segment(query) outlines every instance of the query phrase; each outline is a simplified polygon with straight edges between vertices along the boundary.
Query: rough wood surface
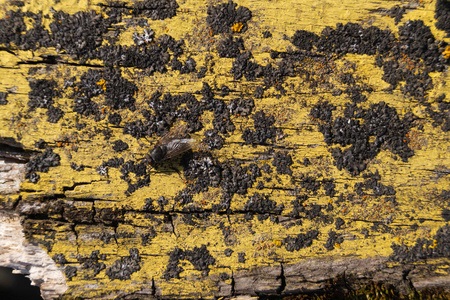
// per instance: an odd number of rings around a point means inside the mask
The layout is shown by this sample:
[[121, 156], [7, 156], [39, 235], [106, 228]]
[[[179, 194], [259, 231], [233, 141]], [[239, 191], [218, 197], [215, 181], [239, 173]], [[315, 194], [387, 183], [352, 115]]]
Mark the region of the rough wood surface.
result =
[[[46, 300], [61, 295], [66, 298], [105, 299], [134, 297], [199, 298], [359, 291], [374, 283], [393, 285], [378, 293], [409, 295], [429, 289], [447, 296], [449, 292], [450, 220], [450, 139], [449, 63], [450, 5], [445, 1], [318, 1], [290, 0], [266, 1], [243, 0], [234, 2], [174, 0], [124, 2], [78, 1], [51, 1], [27, 2], [3, 0], [0, 5], [0, 167], [1, 236], [8, 242], [1, 245], [0, 263], [28, 273]], [[198, 143], [195, 149], [152, 168], [146, 155], [163, 135], [181, 123]]]

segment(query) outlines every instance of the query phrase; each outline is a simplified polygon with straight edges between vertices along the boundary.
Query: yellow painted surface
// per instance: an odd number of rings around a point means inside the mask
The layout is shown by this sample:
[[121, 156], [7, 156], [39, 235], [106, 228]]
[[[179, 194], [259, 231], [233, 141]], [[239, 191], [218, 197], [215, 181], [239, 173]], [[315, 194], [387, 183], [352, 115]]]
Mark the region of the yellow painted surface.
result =
[[[304, 202], [304, 206], [333, 204], [334, 210], [326, 215], [342, 218], [346, 223], [342, 230], [336, 230], [334, 224], [304, 218], [301, 225], [287, 226], [285, 222], [260, 221], [256, 218], [245, 220], [241, 212], [254, 192], [270, 194], [271, 199], [284, 206], [283, 217], [292, 210], [293, 185], [288, 175], [277, 175], [274, 168], [271, 174], [272, 180], [263, 190], [256, 190], [256, 182], [246, 195], [234, 195], [230, 209], [236, 213], [228, 215], [211, 213], [207, 219], [194, 216], [195, 225], [187, 224], [173, 197], [188, 184], [181, 173], [151, 171], [151, 184], [130, 195], [124, 195], [127, 188], [118, 169], [109, 168], [108, 176], [100, 176], [95, 169], [104, 161], [119, 156], [127, 160], [141, 161], [158, 138], [138, 139], [123, 134], [122, 127], [111, 126], [106, 119], [96, 122], [90, 117], [78, 117], [88, 126], [80, 132], [74, 129], [78, 116], [70, 109], [73, 101], [64, 94], [54, 104], [65, 111], [64, 117], [56, 124], [47, 123], [46, 108], [29, 112], [27, 104], [30, 89], [27, 78], [53, 78], [61, 88], [65, 79], [83, 74], [89, 67], [63, 64], [49, 65], [40, 64], [38, 55], [53, 50], [22, 51], [15, 48], [14, 53], [0, 52], [0, 91], [15, 90], [8, 97], [8, 104], [0, 107], [0, 137], [9, 137], [18, 141], [28, 150], [38, 150], [34, 144], [42, 137], [61, 158], [61, 164], [42, 174], [37, 185], [25, 180], [21, 187], [22, 201], [34, 201], [48, 195], [59, 195], [63, 201], [79, 201], [76, 207], [125, 209], [123, 220], [116, 227], [105, 224], [78, 224], [72, 228], [55, 218], [52, 230], [55, 236], [33, 236], [51, 242], [50, 257], [62, 253], [70, 264], [78, 265], [77, 256], [87, 257], [96, 249], [107, 256], [102, 262], [108, 267], [121, 257], [128, 256], [130, 248], [137, 248], [141, 256], [141, 268], [127, 280], [110, 280], [103, 269], [95, 278], [90, 274], [93, 270], [79, 268], [76, 276], [69, 281], [67, 295], [94, 298], [119, 292], [131, 293], [149, 288], [154, 280], [158, 294], [210, 298], [218, 294], [219, 275], [267, 265], [294, 264], [307, 260], [331, 257], [388, 257], [392, 252], [391, 243], [413, 245], [418, 238], [432, 239], [439, 228], [447, 224], [440, 214], [449, 204], [437, 201], [435, 197], [450, 186], [450, 175], [436, 176], [435, 170], [450, 168], [449, 133], [432, 126], [423, 106], [405, 96], [397, 89], [390, 94], [382, 90], [390, 86], [381, 79], [383, 70], [374, 65], [374, 56], [360, 55], [347, 55], [331, 60], [328, 67], [336, 70], [326, 78], [338, 85], [338, 75], [351, 64], [354, 68], [353, 74], [374, 89], [364, 107], [383, 101], [395, 108], [402, 118], [409, 111], [422, 118], [423, 131], [412, 129], [410, 133], [415, 155], [406, 162], [395, 160], [391, 152], [383, 150], [369, 163], [366, 172], [379, 172], [382, 184], [395, 188], [398, 206], [392, 206], [380, 197], [372, 196], [339, 203], [336, 196], [352, 192], [355, 183], [364, 181], [361, 175], [352, 177], [346, 170], [338, 170], [333, 164], [333, 158], [315, 121], [308, 116], [312, 106], [325, 100], [337, 106], [336, 115], [342, 114], [345, 96], [333, 97], [325, 86], [319, 86], [313, 91], [300, 77], [286, 78], [287, 94], [278, 99], [270, 96], [255, 100], [255, 110], [266, 110], [276, 117], [276, 125], [283, 129], [285, 137], [276, 146], [296, 149], [289, 152], [294, 162], [292, 168], [294, 175], [307, 174], [335, 179], [336, 197], [325, 196], [323, 189]], [[379, 2], [348, 0], [311, 1], [297, 0], [259, 1], [244, 0], [236, 2], [254, 13], [247, 30], [240, 35], [258, 63], [266, 64], [271, 61], [269, 49], [285, 50], [294, 47], [283, 35], [291, 36], [299, 29], [320, 33], [326, 26], [335, 27], [337, 23], [356, 22], [398, 32], [398, 27], [408, 20], [420, 19], [429, 26], [437, 39], [450, 42], [443, 32], [435, 28], [434, 1], [409, 2], [416, 8], [407, 11], [399, 25], [395, 25], [392, 18], [376, 12], [404, 2], [399, 1]], [[214, 46], [217, 36], [211, 37], [205, 19], [208, 5], [217, 1], [180, 1], [176, 17], [160, 21], [148, 21], [157, 36], [166, 33], [177, 39], [185, 38], [187, 52], [201, 67], [209, 54], [215, 63], [214, 74], [199, 80], [194, 73], [182, 75], [175, 71], [143, 77], [133, 68], [122, 68], [123, 77], [136, 83], [140, 91], [136, 99], [137, 111], [146, 108], [145, 99], [162, 86], [162, 92], [178, 93], [199, 91], [205, 81], [212, 86], [226, 84], [237, 92], [250, 93], [256, 84], [245, 79], [235, 81], [230, 73], [232, 58], [219, 58]], [[205, 244], [215, 260], [207, 278], [187, 260], [179, 262], [184, 270], [178, 279], [162, 280], [169, 261], [169, 253], [176, 248], [191, 250]], [[252, 126], [251, 118], [233, 117], [236, 127], [235, 133], [226, 139], [225, 148], [213, 151], [213, 156], [222, 161], [233, 159], [251, 160], [267, 150], [266, 146], [239, 145], [243, 128]], [[70, 13], [92, 10], [101, 11], [96, 1], [64, 1], [29, 1], [21, 10], [26, 11], [50, 13], [50, 7]], [[174, 208], [171, 225], [160, 213], [148, 219], [142, 209], [147, 198], [157, 199], [163, 195]], [[289, 253], [284, 246], [284, 238], [317, 229], [320, 234], [310, 247]], [[221, 201], [222, 190], [210, 187], [208, 191], [194, 196], [194, 204], [207, 211]], [[449, 72], [432, 74], [435, 87], [429, 92], [430, 98], [445, 93], [450, 97]], [[330, 229], [339, 232], [345, 239], [330, 252], [324, 248]], [[132, 45], [132, 32], [143, 29], [130, 27], [119, 36], [120, 45]], [[393, 232], [384, 233], [369, 229], [376, 222], [382, 223], [390, 218], [394, 221], [389, 225]], [[118, 154], [112, 150], [112, 142], [120, 138], [130, 146], [129, 150]], [[151, 227], [157, 235], [144, 246], [138, 234], [148, 232]], [[133, 121], [138, 118], [136, 111], [119, 110], [123, 120]], [[202, 137], [204, 130], [212, 128], [210, 112], [203, 115], [205, 129], [195, 135]], [[100, 134], [92, 134], [96, 129], [112, 129], [112, 137], [108, 141]], [[97, 236], [102, 233], [116, 235], [116, 242], [104, 242]], [[10, 7], [7, 1], [1, 0], [0, 19]], [[70, 166], [71, 162], [89, 167], [77, 173]], [[321, 69], [315, 61], [304, 61], [305, 67]], [[267, 39], [260, 38], [266, 29], [274, 35]], [[307, 156], [313, 163], [307, 167], [300, 163]], [[246, 262], [238, 263], [238, 253], [245, 253]], [[436, 272], [448, 276], [448, 268], [440, 268]], [[256, 161], [259, 167], [273, 160], [269, 159]], [[28, 75], [30, 67], [39, 68], [35, 75]], [[228, 258], [223, 252], [230, 247], [234, 252]], [[367, 227], [371, 233], [366, 238], [361, 231]], [[224, 239], [223, 226], [231, 233]], [[17, 63], [22, 61], [35, 61], [34, 65]], [[417, 231], [410, 228], [413, 224], [419, 224]], [[232, 31], [239, 32], [240, 25], [236, 25]], [[265, 95], [276, 91], [271, 87]], [[175, 159], [173, 166], [181, 170]], [[103, 98], [96, 99], [101, 106]]]

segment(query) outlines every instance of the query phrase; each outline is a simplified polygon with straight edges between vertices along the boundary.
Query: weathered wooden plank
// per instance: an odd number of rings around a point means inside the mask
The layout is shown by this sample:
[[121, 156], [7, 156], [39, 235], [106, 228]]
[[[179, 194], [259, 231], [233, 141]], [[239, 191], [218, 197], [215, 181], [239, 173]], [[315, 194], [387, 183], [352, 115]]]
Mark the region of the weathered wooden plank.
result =
[[[448, 19], [450, 12], [446, 1], [399, 2], [332, 1], [316, 3], [300, 0], [219, 2], [215, 1], [159, 1], [121, 2], [3, 2], [0, 18], [0, 157], [0, 202], [3, 215], [13, 215], [15, 229], [10, 235], [12, 243], [22, 227], [28, 242], [40, 244], [45, 263], [38, 266], [60, 275], [49, 279], [33, 269], [27, 271], [47, 299], [57, 296], [101, 299], [134, 297], [191, 298], [232, 297], [242, 295], [286, 295], [322, 292], [331, 295], [353, 291], [379, 292], [405, 295], [426, 290], [448, 296], [449, 221], [450, 115], [448, 72], [450, 56]], [[145, 157], [161, 136], [181, 123], [200, 144], [194, 150], [152, 168]], [[0, 256], [3, 266], [36, 265], [29, 258], [6, 251]], [[1, 235], [9, 235], [9, 222], [3, 217]], [[378, 283], [395, 285], [392, 289], [379, 288]]]

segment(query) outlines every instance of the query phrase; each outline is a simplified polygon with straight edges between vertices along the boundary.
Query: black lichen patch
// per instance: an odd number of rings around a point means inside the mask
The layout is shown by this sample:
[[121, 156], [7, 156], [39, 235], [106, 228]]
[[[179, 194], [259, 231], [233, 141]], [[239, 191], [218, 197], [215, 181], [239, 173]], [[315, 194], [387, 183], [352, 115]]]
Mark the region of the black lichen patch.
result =
[[436, 26], [437, 28], [446, 32], [449, 37], [450, 35], [450, 2], [447, 0], [437, 0], [435, 8], [435, 18], [437, 19]]
[[[396, 192], [392, 186], [387, 186], [380, 183], [381, 177], [377, 171], [375, 174], [370, 173], [368, 174], [364, 174], [363, 176], [366, 180], [361, 183], [356, 183], [354, 187], [356, 192], [359, 196], [372, 195], [376, 197], [387, 196], [393, 196], [388, 198], [395, 204], [395, 196]], [[368, 190], [372, 190], [369, 193]]]
[[127, 108], [132, 111], [136, 110], [135, 109], [135, 95], [138, 90], [137, 86], [132, 82], [123, 78], [120, 71], [116, 69], [107, 69], [103, 71], [105, 83], [105, 104], [109, 106], [113, 109], [122, 109]]
[[[247, 22], [253, 17], [251, 12], [247, 7], [239, 6], [236, 10], [237, 4], [231, 1], [227, 2], [229, 3], [224, 3], [213, 6], [214, 5], [209, 5], [207, 12], [207, 17], [206, 21], [213, 35], [221, 33], [244, 32], [248, 29]], [[242, 28], [237, 28], [234, 30], [231, 28], [236, 24], [241, 24]]]
[[324, 246], [328, 251], [334, 250], [337, 244], [341, 244], [344, 240], [342, 236], [334, 231], [333, 230], [329, 230], [331, 231], [328, 234], [328, 238]]
[[272, 162], [272, 165], [277, 168], [276, 169], [278, 174], [283, 174], [292, 175], [292, 171], [290, 167], [293, 163], [293, 161], [291, 157], [288, 153], [280, 151], [274, 153], [274, 158]]
[[0, 105], [6, 105], [8, 103], [7, 99], [8, 93], [2, 92], [0, 92]]
[[[421, 20], [407, 21], [404, 25], [399, 27], [399, 38], [397, 39], [391, 31], [372, 26], [365, 28], [355, 23], [337, 24], [336, 28], [326, 27], [320, 35], [302, 30], [297, 31], [291, 39], [292, 43], [302, 50], [341, 54], [353, 53], [355, 54], [376, 55], [376, 61], [378, 66], [383, 68], [384, 74], [382, 79], [391, 84], [390, 91], [402, 83], [401, 90], [405, 95], [424, 101], [428, 90], [433, 87], [430, 72], [441, 72], [449, 61], [442, 53], [448, 44], [436, 40], [431, 31]], [[263, 67], [251, 61], [251, 53], [242, 53], [236, 58], [232, 70], [236, 80], [245, 75], [248, 80], [253, 80], [257, 77], [264, 76], [266, 82], [270, 76], [269, 66]], [[366, 88], [355, 85], [346, 90], [353, 102], [358, 103], [366, 100], [366, 96], [361, 93]], [[448, 19], [448, 6], [442, 1], [438, 1], [437, 7], [442, 8], [435, 14], [439, 24], [447, 28], [449, 22], [441, 21]], [[301, 53], [289, 52], [284, 53], [272, 51], [271, 58], [283, 58], [285, 63], [293, 60], [297, 60], [301, 57]], [[291, 74], [285, 67], [276, 69], [278, 75], [277, 82], [281, 83], [282, 77]], [[402, 7], [398, 9], [393, 8], [392, 12], [396, 14], [397, 19], [401, 17], [403, 11]]]
[[123, 140], [118, 140], [116, 141], [115, 141], [113, 146], [113, 150], [117, 152], [121, 152], [127, 150], [129, 148], [128, 144], [122, 141]]
[[274, 116], [268, 115], [263, 111], [257, 111], [252, 117], [254, 121], [254, 130], [247, 128], [243, 131], [242, 137], [246, 144], [265, 144], [268, 139], [272, 142], [275, 142], [277, 132], [277, 128], [274, 126], [275, 120]]
[[63, 117], [64, 113], [61, 109], [52, 105], [51, 105], [46, 113], [48, 117], [47, 121], [51, 123], [56, 123]]
[[319, 36], [311, 32], [310, 32], [303, 30], [297, 30], [293, 36], [291, 41], [293, 45], [302, 50], [306, 50], [308, 51], [312, 50], [313, 47], [315, 43], [319, 40]]
[[68, 280], [72, 280], [72, 278], [77, 276], [77, 268], [73, 266], [65, 266], [64, 271], [64, 273], [66, 277]]
[[[9, 10], [4, 18], [0, 20], [0, 43], [8, 47], [12, 47], [15, 46], [22, 50], [35, 50], [40, 47], [46, 47], [53, 46], [49, 33], [43, 26], [42, 13], [22, 12], [18, 10], [14, 11]], [[33, 27], [26, 31], [26, 24], [25, 26], [24, 18], [28, 18], [32, 20], [32, 25]]]
[[36, 80], [31, 80], [29, 83], [31, 91], [28, 93], [29, 99], [28, 105], [30, 109], [41, 108], [49, 108], [54, 102], [53, 98], [60, 96], [60, 92], [57, 89], [57, 85], [56, 81], [52, 80], [42, 79], [38, 79]]
[[432, 122], [433, 127], [441, 126], [441, 129], [445, 132], [446, 132], [450, 131], [450, 102], [448, 101], [444, 101], [446, 97], [445, 93], [440, 95], [440, 96], [436, 98], [436, 102], [438, 103], [438, 109], [436, 110], [430, 107], [426, 107], [426, 111], [433, 120], [433, 124]]
[[327, 101], [323, 101], [325, 102], [319, 102], [318, 104], [314, 105], [310, 111], [310, 115], [312, 118], [327, 122], [331, 121], [332, 117], [332, 112], [336, 109], [335, 105], [331, 104]]
[[341, 218], [339, 217], [335, 219], [335, 224], [336, 230], [338, 230], [342, 229], [342, 227], [345, 223], [345, 221]]
[[[147, 171], [147, 163], [144, 159], [139, 163], [132, 161], [128, 161], [123, 164], [120, 170], [122, 174], [120, 178], [128, 183], [128, 188], [125, 194], [130, 194], [134, 192], [138, 189], [149, 185], [150, 181], [150, 176]], [[132, 180], [129, 175], [130, 173], [134, 173], [135, 181]]]
[[287, 251], [291, 252], [295, 251], [299, 251], [301, 249], [306, 248], [311, 246], [313, 242], [313, 240], [317, 240], [318, 234], [319, 236], [319, 231], [315, 230], [312, 230], [305, 233], [301, 233], [294, 237], [286, 237], [284, 240], [284, 244]]
[[102, 223], [109, 226], [116, 226], [124, 221], [125, 217], [124, 218], [125, 211], [123, 208], [109, 207], [108, 208], [96, 209], [94, 218], [94, 222], [98, 223]]
[[232, 64], [231, 72], [233, 75], [235, 80], [238, 80], [244, 77], [248, 80], [251, 81], [264, 76], [264, 70], [262, 66], [257, 63], [253, 61], [253, 56], [250, 51], [245, 51], [236, 56]]
[[401, 20], [406, 12], [406, 8], [403, 6], [396, 5], [387, 11], [387, 15], [393, 18], [394, 18], [395, 24], [397, 25]]
[[225, 141], [223, 137], [219, 134], [217, 130], [211, 129], [207, 130], [204, 132], [205, 137], [202, 141], [202, 144], [206, 145], [210, 150], [216, 149], [218, 150], [222, 148], [224, 144]]
[[121, 116], [117, 113], [113, 113], [108, 116], [108, 120], [110, 124], [117, 126], [121, 124], [120, 123], [122, 120]]
[[96, 250], [91, 252], [91, 254], [87, 257], [83, 257], [81, 256], [77, 258], [78, 262], [82, 263], [82, 269], [87, 269], [92, 271], [93, 272], [93, 276], [97, 276], [102, 270], [106, 268], [106, 265], [102, 262], [98, 262], [101, 260], [106, 260], [106, 255], [104, 254], [100, 254], [100, 250]]
[[139, 132], [145, 131], [144, 132], [149, 135], [156, 133], [160, 135], [167, 132], [176, 120], [184, 120], [187, 124], [187, 132], [195, 132], [201, 129], [203, 126], [200, 119], [201, 114], [207, 109], [205, 103], [198, 101], [194, 95], [190, 93], [185, 93], [180, 95], [164, 94], [164, 97], [161, 92], [157, 91], [150, 98], [147, 103], [153, 111], [153, 115], [149, 112], [145, 113], [146, 123], [141, 125], [140, 125]]
[[[427, 91], [433, 87], [432, 80], [428, 73], [433, 72], [440, 72], [444, 70], [444, 65], [449, 63], [449, 59], [444, 57], [442, 53], [446, 47], [446, 43], [442, 42], [436, 40], [431, 31], [421, 20], [416, 20], [412, 21], [407, 21], [404, 25], [399, 27], [399, 36], [398, 45], [391, 48], [389, 57], [380, 52], [376, 59], [378, 66], [383, 68], [384, 74], [382, 79], [391, 85], [392, 90], [402, 81], [406, 82], [401, 87], [401, 91], [405, 94], [422, 101], [426, 98]], [[407, 58], [405, 61], [405, 54]]]
[[81, 164], [79, 165], [73, 162], [72, 163], [71, 161], [70, 166], [73, 170], [78, 171], [76, 172], [83, 171], [85, 167], [83, 164]]
[[142, 1], [137, 1], [133, 4], [132, 8], [132, 12], [131, 12], [133, 16], [144, 16], [152, 19], [153, 20], [162, 20], [176, 16], [176, 10], [179, 6], [175, 0], [156, 0], [158, 1], [150, 0], [146, 0]]
[[416, 244], [412, 246], [394, 244], [390, 245], [394, 252], [390, 257], [391, 260], [405, 263], [409, 263], [414, 262], [425, 259], [440, 258], [444, 257], [447, 258], [450, 256], [450, 225], [445, 225], [439, 229], [433, 239], [419, 238], [416, 242]]
[[22, 32], [26, 31], [26, 26], [23, 20], [23, 13], [19, 11], [11, 11], [11, 10], [6, 13], [6, 17], [0, 20], [0, 43], [7, 46], [11, 46], [11, 42], [16, 45], [21, 45], [21, 36]]
[[246, 99], [242, 98], [237, 98], [230, 100], [230, 101], [227, 107], [230, 111], [231, 114], [237, 116], [246, 116], [250, 115], [255, 106], [254, 100], [251, 98]]
[[141, 258], [139, 254], [139, 250], [135, 248], [131, 248], [129, 251], [130, 256], [123, 257], [113, 263], [113, 265], [106, 269], [106, 275], [112, 280], [116, 279], [123, 280], [129, 280], [132, 274], [140, 270], [141, 268], [140, 264]]
[[62, 214], [64, 219], [72, 223], [76, 223], [79, 224], [84, 223], [84, 224], [88, 223], [92, 224], [95, 212], [92, 208], [91, 206], [77, 206], [67, 201], [64, 205], [64, 209]]
[[388, 30], [382, 30], [377, 27], [373, 26], [364, 29], [360, 24], [352, 23], [343, 24], [338, 23], [335, 29], [327, 27], [323, 30], [318, 40], [315, 44], [318, 50], [326, 52], [331, 51], [338, 54], [344, 54], [349, 53], [375, 55], [377, 52], [382, 53], [386, 53], [391, 48], [391, 44], [395, 39], [393, 34]]
[[[333, 120], [322, 122], [319, 126], [319, 131], [324, 135], [325, 141], [328, 145], [338, 144], [345, 149], [338, 147], [332, 148], [332, 155], [335, 160], [335, 164], [339, 170], [346, 169], [351, 175], [357, 175], [366, 169], [368, 161], [373, 158], [381, 151], [382, 147], [386, 148], [400, 157], [403, 161], [407, 161], [409, 157], [413, 156], [414, 152], [408, 145], [408, 141], [406, 136], [413, 124], [415, 117], [410, 114], [405, 115], [403, 119], [399, 117], [395, 109], [383, 102], [372, 105], [369, 109], [361, 109], [354, 105], [348, 105], [344, 112], [344, 117], [337, 117]], [[311, 112], [316, 115], [319, 108], [312, 108]], [[365, 122], [361, 123], [360, 119]]]
[[157, 236], [157, 234], [153, 227], [149, 227], [146, 231], [145, 233], [141, 233], [140, 238], [141, 236], [141, 242], [142, 246], [145, 246], [150, 244], [153, 239]]
[[56, 254], [51, 258], [58, 264], [63, 265], [67, 263], [67, 261], [64, 254], [62, 253], [58, 253]]
[[209, 266], [215, 264], [215, 259], [211, 255], [205, 244], [200, 247], [196, 247], [192, 250], [183, 250], [179, 248], [175, 248], [174, 250], [169, 253], [169, 263], [162, 277], [163, 279], [168, 280], [173, 278], [180, 279], [179, 275], [184, 269], [179, 266], [180, 260], [188, 260], [193, 265], [195, 269], [202, 272], [202, 276], [207, 276], [210, 270]]
[[450, 220], [450, 210], [446, 208], [442, 210], [441, 215], [441, 217], [445, 220], [443, 221], [449, 222]]
[[48, 172], [50, 167], [60, 166], [60, 158], [59, 154], [55, 153], [50, 149], [46, 149], [43, 153], [39, 154], [31, 159], [27, 164], [26, 169], [26, 173], [25, 178], [30, 180], [31, 182], [36, 183], [39, 179], [39, 175], [35, 172], [44, 172], [44, 173]]
[[74, 88], [73, 93], [68, 96], [74, 100], [74, 105], [73, 110], [82, 115], [86, 116], [99, 114], [99, 104], [93, 101], [102, 95], [105, 100], [104, 104], [116, 110], [127, 108], [132, 111], [135, 109], [135, 93], [137, 92], [137, 88], [135, 84], [123, 78], [119, 69], [105, 68], [101, 70], [95, 69], [90, 69], [80, 77], [80, 80], [74, 84]]
[[170, 65], [172, 66], [172, 70], [180, 71], [178, 72], [181, 74], [186, 74], [194, 72], [197, 64], [196, 65], [196, 61], [192, 58], [191, 57], [187, 59], [186, 60], [184, 63], [179, 60], [179, 59], [175, 57], [171, 60]]
[[263, 38], [268, 39], [266, 38], [270, 38], [272, 37], [272, 33], [269, 31], [264, 31], [262, 34]]
[[104, 90], [101, 84], [103, 77], [101, 71], [93, 69], [90, 69], [80, 77], [80, 81], [75, 84], [74, 92], [68, 97], [74, 99], [74, 104], [73, 111], [85, 116], [94, 115], [98, 114], [98, 104], [91, 100], [97, 97], [104, 93]]
[[233, 58], [237, 57], [241, 52], [241, 51], [245, 50], [243, 38], [234, 38], [231, 36], [229, 36], [224, 39], [218, 42], [217, 46], [217, 50], [219, 54], [220, 57]]
[[300, 174], [299, 178], [301, 187], [313, 194], [317, 194], [315, 193], [320, 189], [321, 185], [321, 182], [315, 178], [311, 176], [303, 174]]
[[223, 165], [222, 177], [221, 186], [223, 190], [225, 195], [231, 196], [236, 193], [242, 195], [246, 193], [248, 188], [250, 188], [256, 180], [256, 179], [262, 175], [260, 170], [258, 166], [253, 163], [248, 166], [243, 166], [239, 163], [235, 162], [234, 165]]
[[175, 0], [145, 0], [141, 1], [135, 1], [132, 6], [127, 3], [128, 2], [114, 1], [107, 4], [98, 4], [103, 7], [108, 15], [130, 15], [136, 18], [139, 17], [145, 17], [149, 18], [153, 20], [162, 20], [176, 16], [176, 10], [179, 6]]
[[270, 199], [268, 195], [255, 193], [255, 194], [249, 197], [249, 199], [244, 207], [244, 211], [252, 215], [254, 214], [258, 214], [258, 220], [262, 221], [268, 218], [270, 214], [280, 214], [284, 208], [283, 204], [278, 205], [275, 201]]
[[238, 253], [238, 262], [241, 263], [245, 263], [246, 259], [245, 256], [245, 252], [240, 252], [242, 253]]
[[[149, 44], [145, 44], [138, 46], [134, 45], [130, 46], [110, 45], [106, 45], [99, 48], [92, 54], [93, 58], [97, 58], [102, 60], [106, 66], [113, 67], [117, 66], [128, 67], [134, 67], [144, 69], [147, 73], [152, 74], [155, 72], [165, 73], [167, 70], [167, 66], [171, 60], [176, 63], [178, 57], [185, 51], [183, 49], [184, 41], [177, 41], [169, 35], [164, 34], [157, 38], [154, 43]], [[190, 72], [194, 70], [196, 65], [194, 59], [188, 59], [183, 67], [184, 71]]]
[[90, 58], [94, 50], [101, 46], [103, 39], [103, 35], [107, 33], [112, 24], [120, 22], [120, 16], [114, 15], [106, 18], [94, 11], [84, 12], [78, 12], [72, 15], [66, 13], [61, 11], [59, 11], [52, 15], [54, 20], [49, 26], [51, 30], [51, 37], [55, 46], [56, 46], [57, 51], [63, 51], [78, 58]]
[[222, 178], [222, 167], [218, 160], [207, 156], [202, 156], [202, 153], [196, 153], [188, 162], [185, 166], [184, 175], [187, 180], [195, 181], [191, 188], [192, 191], [195, 192], [207, 191], [208, 187], [217, 187], [221, 184]]

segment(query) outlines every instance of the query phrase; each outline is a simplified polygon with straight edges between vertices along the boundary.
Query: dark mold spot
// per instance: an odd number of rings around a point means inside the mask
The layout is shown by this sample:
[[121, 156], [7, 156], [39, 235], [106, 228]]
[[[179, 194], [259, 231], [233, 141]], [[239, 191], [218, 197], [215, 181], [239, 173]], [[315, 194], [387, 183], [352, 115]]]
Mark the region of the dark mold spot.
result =
[[139, 254], [139, 250], [135, 248], [131, 248], [129, 251], [130, 256], [123, 257], [113, 263], [113, 265], [106, 270], [106, 274], [109, 278], [111, 280], [117, 279], [122, 280], [129, 280], [132, 274], [140, 270], [141, 268], [140, 264], [141, 258]]

